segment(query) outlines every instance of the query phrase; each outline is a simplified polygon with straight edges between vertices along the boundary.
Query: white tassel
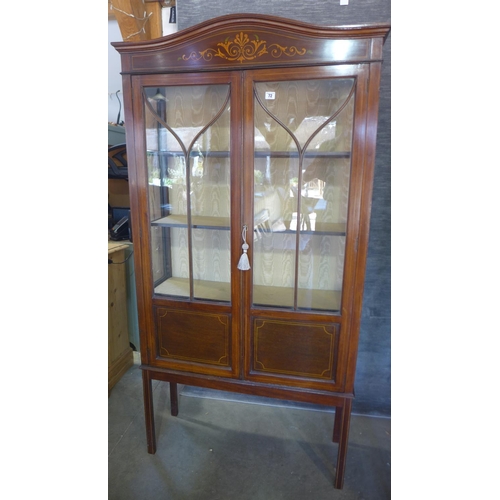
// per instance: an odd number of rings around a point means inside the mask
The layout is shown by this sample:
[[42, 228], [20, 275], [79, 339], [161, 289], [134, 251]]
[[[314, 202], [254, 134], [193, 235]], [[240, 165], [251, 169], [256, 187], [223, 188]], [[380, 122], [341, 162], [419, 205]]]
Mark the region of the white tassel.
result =
[[243, 253], [240, 258], [237, 268], [244, 271], [251, 269], [247, 253], [249, 246], [246, 241], [247, 226], [245, 224], [243, 227], [242, 237], [244, 242], [242, 246]]

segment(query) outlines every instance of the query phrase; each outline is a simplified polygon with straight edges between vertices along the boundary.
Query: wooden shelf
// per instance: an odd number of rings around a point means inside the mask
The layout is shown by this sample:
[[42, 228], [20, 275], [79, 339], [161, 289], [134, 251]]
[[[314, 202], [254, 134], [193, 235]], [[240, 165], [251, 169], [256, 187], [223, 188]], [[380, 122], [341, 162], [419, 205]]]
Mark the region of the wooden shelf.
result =
[[[296, 151], [258, 151], [258, 150], [254, 152], [254, 158], [298, 158], [300, 154]], [[312, 151], [305, 153], [304, 158], [311, 158], [315, 159], [326, 158], [334, 159], [343, 158], [350, 158], [351, 154], [349, 151], [320, 152]]]
[[[298, 308], [305, 309], [323, 310], [331, 312], [340, 310], [341, 298], [341, 291], [298, 289]], [[294, 296], [294, 288], [260, 286], [253, 286], [253, 301], [255, 305], [293, 308]], [[198, 280], [193, 280], [195, 298], [216, 301], [230, 302], [230, 283]], [[173, 277], [166, 280], [154, 288], [157, 294], [189, 298], [189, 280], [185, 278], [177, 278]]]
[[[195, 297], [199, 299], [205, 299], [215, 301], [223, 301], [230, 302], [230, 283], [224, 282], [205, 281], [199, 280], [193, 280]], [[155, 293], [159, 294], [183, 297], [189, 297], [190, 293], [189, 288], [189, 280], [186, 278], [178, 278], [172, 277], [163, 282], [155, 287]]]
[[[305, 289], [298, 289], [298, 305], [299, 309], [304, 309], [325, 310], [331, 312], [340, 310], [341, 291], [332, 291]], [[254, 305], [271, 306], [293, 308], [294, 298], [294, 288], [262, 286], [253, 286], [253, 301]]]
[[[192, 216], [192, 224], [193, 228], [230, 230], [230, 219], [226, 217]], [[151, 224], [156, 226], [177, 227], [188, 227], [187, 215], [170, 215], [153, 221]]]
[[[192, 227], [196, 229], [205, 229], [230, 230], [230, 219], [223, 217], [197, 216], [192, 216]], [[300, 234], [341, 236], [345, 236], [346, 232], [346, 223], [322, 223], [316, 223], [316, 230], [301, 230]], [[171, 215], [156, 220], [151, 223], [153, 226], [174, 227], [188, 227], [187, 215]], [[288, 229], [281, 231], [277, 231], [260, 227], [258, 232], [264, 235], [268, 235], [272, 233], [283, 234], [290, 234], [297, 232], [293, 229]]]
[[[312, 151], [305, 154], [303, 158], [314, 159], [332, 158], [330, 159], [350, 158], [351, 154], [349, 151], [319, 152]], [[254, 151], [254, 158], [298, 158], [299, 154], [297, 151]], [[230, 158], [230, 151], [192, 151], [189, 157], [196, 157], [201, 156], [206, 158], [210, 157], [223, 158]], [[182, 151], [160, 150], [154, 150], [148, 149], [147, 154], [157, 154], [162, 156], [177, 157], [184, 157], [184, 153]]]

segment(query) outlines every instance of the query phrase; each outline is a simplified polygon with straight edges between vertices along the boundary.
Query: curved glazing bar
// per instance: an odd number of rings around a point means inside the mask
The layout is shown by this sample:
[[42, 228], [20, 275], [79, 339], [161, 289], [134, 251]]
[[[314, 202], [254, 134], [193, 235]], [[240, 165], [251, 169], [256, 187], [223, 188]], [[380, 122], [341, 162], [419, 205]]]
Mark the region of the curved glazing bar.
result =
[[228, 84], [213, 85], [166, 86], [161, 88], [145, 87], [143, 91], [145, 110], [149, 182], [149, 203], [151, 227], [151, 247], [155, 293], [195, 299], [230, 301], [230, 145], [230, 88]]
[[254, 239], [253, 304], [258, 305], [316, 310], [339, 311], [342, 286], [346, 228], [355, 86], [355, 78], [332, 78], [313, 80], [261, 82], [254, 83], [255, 145], [254, 166]]

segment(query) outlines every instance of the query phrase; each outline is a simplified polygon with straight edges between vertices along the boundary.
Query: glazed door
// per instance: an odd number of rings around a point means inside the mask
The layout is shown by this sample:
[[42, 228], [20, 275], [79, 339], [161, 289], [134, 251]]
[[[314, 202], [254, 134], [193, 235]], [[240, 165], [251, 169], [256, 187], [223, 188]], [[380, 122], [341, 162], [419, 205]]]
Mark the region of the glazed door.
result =
[[245, 129], [247, 177], [252, 191], [247, 195], [244, 218], [253, 229], [250, 246], [251, 266], [247, 278], [248, 293], [245, 300], [247, 323], [246, 377], [255, 380], [333, 389], [339, 389], [344, 381], [336, 379], [341, 365], [345, 363], [346, 341], [349, 331], [348, 319], [342, 314], [352, 299], [347, 292], [353, 279], [355, 243], [357, 237], [356, 206], [359, 202], [359, 195], [353, 187], [353, 177], [359, 174], [357, 151], [363, 147], [363, 137], [353, 137], [354, 122], [363, 123], [366, 119], [363, 100], [367, 72], [360, 66], [352, 67], [257, 71], [248, 72], [245, 86], [246, 108], [252, 115], [252, 126]]
[[134, 104], [140, 126], [136, 128], [137, 158], [141, 198], [141, 226], [148, 229], [141, 236], [143, 269], [145, 312], [154, 311], [149, 319], [151, 333], [149, 340], [150, 363], [161, 367], [234, 377], [239, 371], [239, 342], [238, 327], [240, 319], [239, 294], [234, 292], [241, 287], [235, 265], [233, 227], [240, 218], [240, 182], [235, 168], [241, 167], [241, 149], [236, 145], [241, 142], [237, 99], [239, 78], [225, 73], [214, 75], [169, 75], [137, 77], [134, 90]]

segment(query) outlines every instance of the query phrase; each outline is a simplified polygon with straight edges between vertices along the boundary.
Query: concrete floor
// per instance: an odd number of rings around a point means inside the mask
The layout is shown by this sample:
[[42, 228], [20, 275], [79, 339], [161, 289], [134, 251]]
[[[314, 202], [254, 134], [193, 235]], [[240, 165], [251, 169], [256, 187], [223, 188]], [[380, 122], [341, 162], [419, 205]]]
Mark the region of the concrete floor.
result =
[[143, 410], [141, 371], [136, 363], [112, 389], [109, 399], [109, 461], [108, 476], [109, 500], [245, 500], [344, 499], [385, 500], [391, 497], [390, 435], [391, 419], [352, 415], [344, 490], [333, 490], [337, 445], [331, 442], [334, 415], [332, 410], [313, 406], [292, 404], [261, 398], [254, 398], [179, 386], [179, 416], [170, 417], [169, 384], [154, 380], [154, 397], [157, 441], [156, 455], [147, 454]]

